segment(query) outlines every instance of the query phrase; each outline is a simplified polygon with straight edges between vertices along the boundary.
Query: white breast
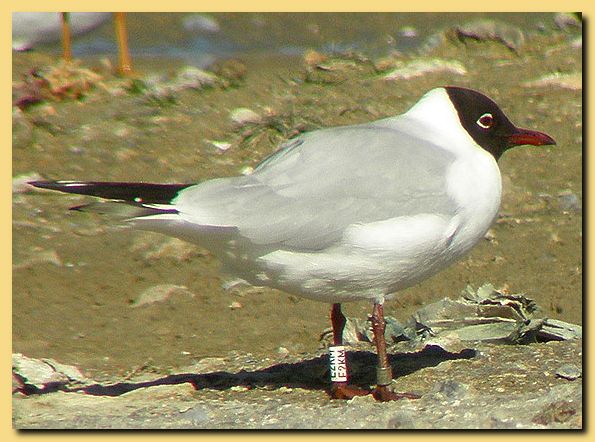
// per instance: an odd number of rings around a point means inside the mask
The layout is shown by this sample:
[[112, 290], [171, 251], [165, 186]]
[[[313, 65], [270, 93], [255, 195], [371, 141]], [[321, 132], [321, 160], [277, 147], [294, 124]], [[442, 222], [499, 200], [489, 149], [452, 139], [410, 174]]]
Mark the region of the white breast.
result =
[[459, 213], [461, 225], [453, 241], [452, 247], [456, 248], [457, 253], [464, 254], [483, 237], [497, 216], [501, 200], [501, 175], [495, 159], [487, 152], [478, 146], [476, 150], [461, 157], [450, 167], [448, 175], [448, 193], [457, 201], [459, 208]]

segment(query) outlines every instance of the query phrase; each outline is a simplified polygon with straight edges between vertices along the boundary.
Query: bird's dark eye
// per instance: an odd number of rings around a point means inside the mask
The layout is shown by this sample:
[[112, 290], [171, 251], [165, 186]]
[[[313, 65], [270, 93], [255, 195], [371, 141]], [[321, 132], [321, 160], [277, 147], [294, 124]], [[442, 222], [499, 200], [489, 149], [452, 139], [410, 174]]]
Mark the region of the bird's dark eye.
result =
[[483, 113], [485, 114], [481, 115], [477, 121], [477, 124], [481, 127], [485, 129], [488, 129], [492, 127], [494, 123], [494, 118], [492, 114], [490, 113]]

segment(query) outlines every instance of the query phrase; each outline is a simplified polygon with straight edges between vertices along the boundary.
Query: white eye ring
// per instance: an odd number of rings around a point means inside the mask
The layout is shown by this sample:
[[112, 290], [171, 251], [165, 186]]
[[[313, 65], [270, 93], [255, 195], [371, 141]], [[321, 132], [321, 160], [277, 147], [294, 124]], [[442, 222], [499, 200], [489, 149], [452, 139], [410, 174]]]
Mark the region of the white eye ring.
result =
[[484, 113], [484, 114], [480, 116], [476, 123], [481, 127], [485, 129], [489, 129], [493, 126], [494, 120], [493, 115], [490, 113]]

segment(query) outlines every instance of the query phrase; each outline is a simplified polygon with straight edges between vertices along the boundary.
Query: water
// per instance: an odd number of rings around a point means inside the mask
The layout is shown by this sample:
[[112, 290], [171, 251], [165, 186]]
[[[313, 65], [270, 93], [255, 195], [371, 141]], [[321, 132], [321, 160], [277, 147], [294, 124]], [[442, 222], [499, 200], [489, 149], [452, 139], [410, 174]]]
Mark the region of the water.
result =
[[[128, 13], [127, 17], [130, 49], [133, 57], [137, 59], [168, 59], [203, 67], [220, 58], [248, 56], [255, 53], [277, 56], [301, 56], [305, 50], [312, 49], [326, 53], [351, 51], [362, 51], [371, 55], [381, 55], [396, 51], [409, 53], [422, 47], [430, 37], [447, 28], [481, 18], [491, 18], [521, 27], [525, 32], [532, 33], [554, 26], [551, 13], [390, 13], [214, 13], [210, 14], [192, 13]], [[74, 56], [81, 58], [114, 55], [117, 50], [113, 30], [113, 23], [109, 21], [99, 28], [75, 40], [73, 46]], [[58, 53], [61, 49], [58, 43], [48, 48]]]

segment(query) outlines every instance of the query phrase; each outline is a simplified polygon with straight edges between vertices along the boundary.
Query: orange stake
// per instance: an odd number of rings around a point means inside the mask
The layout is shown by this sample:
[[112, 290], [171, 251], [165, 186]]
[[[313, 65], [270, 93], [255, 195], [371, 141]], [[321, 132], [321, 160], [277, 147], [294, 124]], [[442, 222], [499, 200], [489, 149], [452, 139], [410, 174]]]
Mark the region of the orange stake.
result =
[[114, 12], [114, 22], [119, 55], [119, 71], [121, 74], [128, 75], [132, 73], [132, 65], [131, 58], [129, 53], [127, 33], [125, 12]]
[[71, 36], [69, 20], [69, 12], [61, 12], [62, 30], [62, 36], [63, 56], [64, 60], [70, 62], [72, 59], [72, 53]]

